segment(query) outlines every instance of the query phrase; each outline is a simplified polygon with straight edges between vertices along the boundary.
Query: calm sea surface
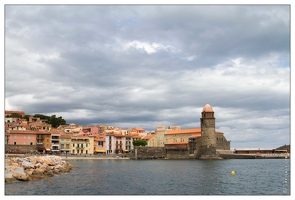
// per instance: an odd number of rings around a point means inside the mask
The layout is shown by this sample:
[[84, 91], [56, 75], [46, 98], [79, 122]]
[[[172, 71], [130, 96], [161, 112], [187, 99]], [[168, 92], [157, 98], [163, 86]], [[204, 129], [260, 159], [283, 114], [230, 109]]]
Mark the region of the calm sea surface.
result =
[[[208, 160], [130, 160], [116, 159], [114, 160], [69, 160], [69, 162], [77, 167], [69, 173], [55, 176], [47, 180], [30, 181], [5, 184], [5, 195], [290, 195], [290, 159], [252, 159]], [[235, 175], [231, 175], [231, 171], [235, 171]]]

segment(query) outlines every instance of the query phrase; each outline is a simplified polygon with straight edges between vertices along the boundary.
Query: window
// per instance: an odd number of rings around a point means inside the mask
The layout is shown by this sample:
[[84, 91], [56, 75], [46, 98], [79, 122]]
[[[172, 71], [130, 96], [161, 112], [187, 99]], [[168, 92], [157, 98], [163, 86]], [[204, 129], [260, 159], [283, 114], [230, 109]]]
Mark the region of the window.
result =
[[24, 139], [26, 139], [26, 136], [24, 136]]
[[25, 145], [26, 145], [26, 142], [22, 143]]
[[75, 147], [75, 144], [73, 142], [73, 147]]
[[88, 143], [86, 143], [86, 147], [88, 147]]
[[14, 139], [18, 138], [17, 137], [15, 133], [14, 135]]
[[30, 139], [30, 135], [28, 135], [28, 139]]
[[14, 142], [14, 145], [16, 145], [16, 142]]

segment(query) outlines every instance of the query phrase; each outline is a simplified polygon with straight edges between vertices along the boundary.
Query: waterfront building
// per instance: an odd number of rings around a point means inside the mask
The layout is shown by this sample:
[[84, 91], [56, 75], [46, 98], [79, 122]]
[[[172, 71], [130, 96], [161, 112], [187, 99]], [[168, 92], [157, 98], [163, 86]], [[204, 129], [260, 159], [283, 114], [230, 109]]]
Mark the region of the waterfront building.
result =
[[79, 135], [77, 136], [72, 136], [71, 139], [71, 143], [70, 148], [71, 154], [94, 154], [94, 136], [84, 135]]
[[51, 135], [51, 152], [55, 154], [59, 154], [60, 152], [60, 132], [57, 130], [52, 130], [50, 131]]
[[71, 152], [71, 135], [67, 134], [61, 134], [60, 137], [60, 151], [61, 153], [65, 153], [67, 154]]
[[115, 149], [114, 153], [116, 154], [121, 153], [123, 153], [125, 149], [126, 140], [125, 142], [125, 136], [119, 133], [114, 133], [113, 137], [114, 139], [115, 148], [114, 151]]
[[51, 133], [47, 131], [36, 131], [36, 151], [40, 153], [45, 153], [51, 151]]
[[131, 151], [133, 148], [133, 142], [132, 144], [133, 140], [131, 135], [125, 135], [125, 151], [126, 153]]
[[28, 152], [28, 153], [36, 150], [36, 137], [37, 131], [27, 130], [10, 130], [6, 132], [5, 137], [5, 143], [6, 143], [5, 147], [5, 151], [12, 152]]
[[10, 131], [9, 132], [10, 136], [8, 144], [15, 145], [36, 145], [36, 137], [37, 131], [25, 130], [12, 130]]
[[111, 154], [115, 153], [115, 144], [114, 146], [115, 142], [114, 131], [107, 131], [107, 129], [105, 135], [107, 136], [105, 137], [106, 143], [106, 154]]
[[95, 134], [94, 137], [95, 135], [94, 140], [94, 153], [99, 154], [99, 153], [102, 154], [106, 153], [106, 146], [105, 135], [101, 134]]
[[155, 133], [156, 133], [154, 137], [152, 138], [151, 143], [150, 145], [154, 147], [164, 147], [165, 141], [164, 134], [169, 130], [167, 130], [165, 125], [160, 125], [158, 126], [157, 127]]

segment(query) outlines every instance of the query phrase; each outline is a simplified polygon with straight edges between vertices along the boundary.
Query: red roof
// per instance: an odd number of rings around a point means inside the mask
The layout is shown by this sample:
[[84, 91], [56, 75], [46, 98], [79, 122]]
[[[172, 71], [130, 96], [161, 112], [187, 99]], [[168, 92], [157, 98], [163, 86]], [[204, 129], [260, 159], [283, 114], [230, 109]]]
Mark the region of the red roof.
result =
[[201, 128], [195, 128], [193, 129], [176, 130], [171, 130], [165, 133], [165, 135], [174, 134], [190, 134], [190, 133], [192, 134], [201, 133]]
[[10, 132], [8, 133], [13, 134], [39, 134], [40, 132], [39, 131], [25, 130], [10, 130]]
[[71, 139], [71, 135], [67, 134], [61, 134], [60, 137], [62, 139]]
[[153, 137], [153, 135], [147, 135], [142, 138], [143, 139], [149, 139]]
[[165, 143], [165, 145], [177, 145], [188, 144], [188, 142], [168, 142], [170, 143]]
[[[192, 136], [198, 137], [201, 136], [201, 128], [194, 128], [192, 129], [176, 130], [171, 130], [165, 133], [165, 135], [178, 134], [193, 134]], [[216, 131], [214, 132], [217, 134], [223, 134], [222, 132]]]

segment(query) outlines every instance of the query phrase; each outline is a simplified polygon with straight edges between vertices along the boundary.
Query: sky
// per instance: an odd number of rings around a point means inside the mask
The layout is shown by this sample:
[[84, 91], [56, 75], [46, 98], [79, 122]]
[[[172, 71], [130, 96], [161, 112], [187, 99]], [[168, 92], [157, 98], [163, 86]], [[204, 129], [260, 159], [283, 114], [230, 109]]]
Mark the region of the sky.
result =
[[223, 132], [226, 138], [231, 141], [231, 149], [251, 148], [272, 149], [290, 143], [291, 86], [290, 51], [291, 26], [290, 5], [127, 5], [66, 5], [15, 5], [9, 4], [4, 6], [4, 53], [4, 80], [5, 110], [21, 110], [28, 114], [38, 114], [62, 116], [67, 122], [85, 125], [105, 124], [122, 128], [142, 127], [147, 131], [154, 131], [158, 125], [179, 126], [183, 129], [200, 127], [200, 118], [203, 107], [207, 104], [211, 105], [215, 114], [217, 131]]

